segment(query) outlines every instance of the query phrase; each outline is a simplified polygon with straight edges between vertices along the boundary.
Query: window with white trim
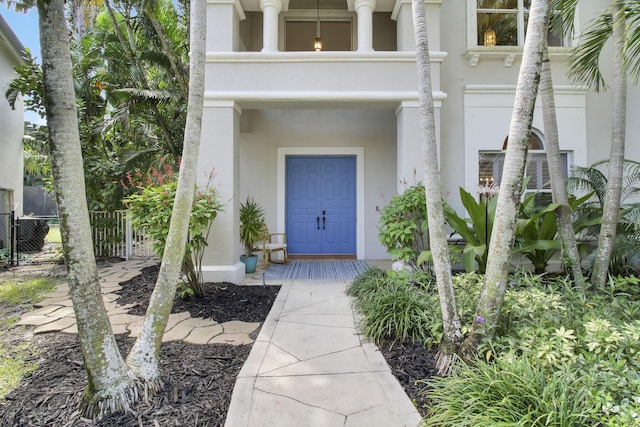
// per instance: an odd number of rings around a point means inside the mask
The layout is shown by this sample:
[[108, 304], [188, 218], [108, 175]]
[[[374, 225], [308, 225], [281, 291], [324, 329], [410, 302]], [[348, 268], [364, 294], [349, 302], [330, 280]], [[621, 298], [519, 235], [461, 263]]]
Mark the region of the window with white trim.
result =
[[[531, 4], [531, 0], [468, 0], [473, 2], [474, 15], [476, 19], [475, 25], [476, 41], [478, 46], [520, 46], [524, 45], [526, 30], [529, 14]], [[548, 41], [549, 46], [564, 46], [565, 44], [562, 38], [555, 35], [550, 30]]]
[[[549, 166], [547, 160], [547, 155], [543, 143], [543, 136], [541, 132], [533, 128], [529, 142], [529, 147], [526, 165], [525, 175], [528, 179], [527, 186], [524, 192], [531, 193], [551, 193], [549, 170]], [[508, 142], [506, 137], [503, 144], [502, 150], [484, 151], [479, 151], [479, 185], [483, 186], [488, 185], [499, 185], [501, 180], [502, 171], [504, 164], [506, 146]], [[568, 152], [561, 153], [562, 167], [562, 172], [565, 179], [568, 175]]]

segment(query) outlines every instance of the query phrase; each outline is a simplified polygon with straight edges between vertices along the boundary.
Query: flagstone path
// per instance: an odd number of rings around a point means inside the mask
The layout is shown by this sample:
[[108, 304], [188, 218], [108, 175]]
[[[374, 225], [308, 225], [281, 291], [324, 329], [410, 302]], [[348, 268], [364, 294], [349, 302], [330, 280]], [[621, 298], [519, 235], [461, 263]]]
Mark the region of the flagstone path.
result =
[[[190, 344], [202, 345], [209, 344], [221, 344], [240, 345], [254, 343], [250, 335], [259, 328], [261, 323], [233, 321], [218, 323], [210, 319], [194, 318], [187, 311], [170, 315], [163, 338], [163, 342], [182, 340]], [[133, 304], [118, 305], [118, 295], [114, 293], [122, 288], [121, 284], [130, 280], [139, 274], [143, 268], [156, 264], [158, 261], [140, 260], [130, 260], [113, 264], [107, 267], [98, 268], [103, 299], [114, 334], [128, 334], [132, 337], [138, 337], [144, 316], [126, 314]], [[46, 295], [45, 299], [36, 304], [37, 309], [22, 315], [17, 325], [35, 325], [34, 333], [43, 333], [50, 332], [77, 333], [76, 321], [71, 301], [68, 294], [68, 286], [66, 283], [58, 286], [56, 290]]]

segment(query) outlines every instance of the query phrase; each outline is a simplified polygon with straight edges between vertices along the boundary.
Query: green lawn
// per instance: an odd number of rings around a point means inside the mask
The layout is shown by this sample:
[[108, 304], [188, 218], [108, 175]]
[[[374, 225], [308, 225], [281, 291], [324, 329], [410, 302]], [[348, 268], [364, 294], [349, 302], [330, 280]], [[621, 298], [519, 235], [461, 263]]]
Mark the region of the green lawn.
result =
[[48, 233], [46, 237], [46, 241], [50, 243], [61, 243], [61, 237], [59, 225], [55, 224], [56, 225], [50, 225], [50, 228]]

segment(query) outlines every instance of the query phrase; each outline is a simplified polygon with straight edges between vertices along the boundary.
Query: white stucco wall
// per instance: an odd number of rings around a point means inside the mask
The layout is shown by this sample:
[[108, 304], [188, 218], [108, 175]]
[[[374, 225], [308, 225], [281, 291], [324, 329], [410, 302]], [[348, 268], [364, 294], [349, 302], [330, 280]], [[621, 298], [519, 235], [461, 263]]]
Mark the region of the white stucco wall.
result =
[[0, 38], [0, 92], [3, 96], [0, 96], [0, 154], [0, 188], [13, 189], [13, 204], [17, 215], [22, 215], [23, 163], [23, 147], [22, 143], [24, 122], [24, 111], [22, 101], [17, 102], [15, 110], [11, 109], [4, 95], [10, 81], [17, 76], [12, 67], [19, 62], [15, 52], [4, 43], [4, 39]]
[[391, 110], [271, 109], [244, 111], [239, 139], [239, 153], [240, 193], [236, 196], [242, 201], [252, 195], [267, 211], [267, 222], [270, 230], [282, 231], [284, 220], [282, 209], [282, 201], [277, 199], [277, 189], [284, 184], [278, 180], [278, 148], [308, 148], [313, 155], [313, 148], [339, 147], [362, 148], [364, 188], [363, 212], [358, 212], [358, 218], [364, 219], [363, 235], [364, 253], [362, 257], [369, 259], [389, 258], [378, 241], [377, 224], [380, 210], [396, 192], [396, 121], [395, 112]]

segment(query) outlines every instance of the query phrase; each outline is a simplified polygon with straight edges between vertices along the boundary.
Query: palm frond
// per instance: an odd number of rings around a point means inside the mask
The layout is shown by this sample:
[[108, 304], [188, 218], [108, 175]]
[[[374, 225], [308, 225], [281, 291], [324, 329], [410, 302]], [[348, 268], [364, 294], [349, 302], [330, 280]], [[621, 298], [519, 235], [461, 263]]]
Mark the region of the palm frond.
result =
[[606, 83], [600, 69], [599, 64], [600, 56], [605, 45], [610, 38], [613, 32], [613, 20], [610, 12], [605, 12], [592, 21], [590, 25], [580, 38], [580, 43], [573, 49], [570, 60], [571, 64], [569, 75], [574, 81], [586, 84], [592, 87], [598, 92], [607, 88]]
[[127, 94], [136, 99], [149, 101], [153, 100], [155, 101], [170, 100], [174, 99], [174, 95], [171, 91], [163, 90], [157, 90], [134, 88], [122, 88], [115, 91], [116, 92]]
[[560, 27], [562, 34], [572, 37], [575, 32], [575, 15], [579, 0], [553, 0], [551, 4], [551, 10], [555, 11], [553, 12], [551, 24], [554, 29]]
[[640, 3], [636, 0], [626, 0], [626, 32], [625, 39], [627, 43], [625, 47], [625, 68], [633, 82], [636, 86], [640, 81]]

